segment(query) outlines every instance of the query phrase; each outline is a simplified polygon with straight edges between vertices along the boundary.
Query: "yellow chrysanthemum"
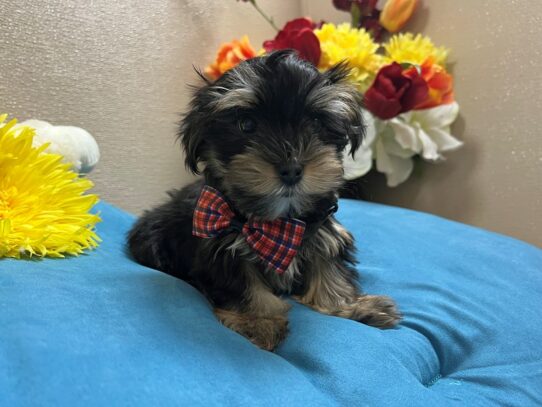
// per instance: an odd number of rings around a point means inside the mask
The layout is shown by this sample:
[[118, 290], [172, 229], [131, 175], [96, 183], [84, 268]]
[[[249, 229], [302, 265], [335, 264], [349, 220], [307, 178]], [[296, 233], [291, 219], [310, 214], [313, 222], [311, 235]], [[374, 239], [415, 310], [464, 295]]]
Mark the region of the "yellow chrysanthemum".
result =
[[423, 64], [430, 56], [436, 64], [444, 66], [449, 50], [443, 47], [436, 47], [429, 38], [418, 34], [415, 36], [411, 33], [396, 34], [383, 46], [386, 52], [387, 62], [409, 63], [419, 65]]
[[363, 29], [352, 28], [348, 23], [344, 23], [337, 26], [333, 24], [329, 23], [324, 25], [319, 29], [314, 31], [320, 42], [322, 54], [320, 59], [319, 66], [320, 70], [325, 70], [342, 61], [347, 61], [350, 68], [352, 69], [350, 79], [357, 84], [361, 91], [366, 90], [379, 69], [382, 65], [383, 60], [381, 56], [377, 54], [379, 47], [373, 40], [370, 34]]
[[61, 164], [62, 156], [43, 152], [49, 144], [37, 148], [31, 147], [35, 131], [28, 127], [14, 128], [16, 120], [5, 123], [7, 115], [0, 115], [0, 257], [42, 256], [61, 257], [65, 255], [78, 255], [86, 249], [96, 247], [100, 240], [93, 230], [100, 218], [88, 211], [98, 202], [98, 196], [84, 193], [94, 185], [87, 179], [79, 178], [77, 174], [70, 170], [70, 164]]

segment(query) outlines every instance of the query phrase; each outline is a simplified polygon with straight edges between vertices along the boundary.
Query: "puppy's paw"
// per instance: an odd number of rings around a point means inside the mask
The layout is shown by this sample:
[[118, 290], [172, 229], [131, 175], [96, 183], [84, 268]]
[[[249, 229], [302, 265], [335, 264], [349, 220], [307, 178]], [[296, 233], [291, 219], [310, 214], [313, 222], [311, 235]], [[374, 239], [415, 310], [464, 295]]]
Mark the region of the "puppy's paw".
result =
[[288, 332], [288, 321], [286, 316], [281, 315], [266, 317], [262, 317], [249, 314], [220, 309], [215, 309], [215, 313], [219, 320], [227, 327], [237, 332], [247, 338], [254, 344], [262, 349], [270, 351], [274, 350], [285, 338]]
[[393, 300], [386, 296], [380, 296], [364, 295], [357, 298], [355, 302], [348, 307], [351, 314], [349, 318], [363, 323], [372, 326], [380, 328], [390, 328], [396, 325], [401, 319], [401, 315], [397, 309]]

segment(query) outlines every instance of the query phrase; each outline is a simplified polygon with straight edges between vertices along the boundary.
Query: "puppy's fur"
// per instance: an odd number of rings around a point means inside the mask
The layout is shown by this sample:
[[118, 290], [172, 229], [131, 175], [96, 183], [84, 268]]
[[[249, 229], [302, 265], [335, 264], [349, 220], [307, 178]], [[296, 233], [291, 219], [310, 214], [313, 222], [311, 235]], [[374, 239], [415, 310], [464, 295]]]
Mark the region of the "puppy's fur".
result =
[[[196, 174], [203, 168], [203, 180], [180, 190], [171, 192], [169, 202], [143, 214], [129, 235], [129, 248], [137, 261], [185, 280], [201, 291], [211, 302], [220, 321], [264, 349], [273, 350], [287, 335], [287, 312], [290, 306], [279, 297], [289, 293], [298, 301], [322, 313], [348, 318], [378, 327], [391, 327], [399, 321], [399, 315], [392, 300], [386, 297], [363, 295], [358, 288], [352, 235], [332, 216], [325, 214], [336, 200], [336, 194], [342, 183], [341, 155], [349, 140], [354, 154], [362, 140], [363, 127], [358, 94], [345, 80], [348, 71], [342, 64], [323, 74], [290, 52], [283, 51], [243, 62], [213, 83], [208, 82], [196, 91], [181, 125], [179, 137], [186, 152], [186, 164]], [[233, 233], [210, 239], [203, 239], [192, 236], [192, 215], [200, 190], [206, 183], [224, 194], [239, 215], [267, 220], [286, 217], [302, 219], [308, 224], [301, 248], [284, 274], [266, 269], [239, 234]], [[279, 173], [291, 162], [303, 169], [298, 183], [285, 182]]]

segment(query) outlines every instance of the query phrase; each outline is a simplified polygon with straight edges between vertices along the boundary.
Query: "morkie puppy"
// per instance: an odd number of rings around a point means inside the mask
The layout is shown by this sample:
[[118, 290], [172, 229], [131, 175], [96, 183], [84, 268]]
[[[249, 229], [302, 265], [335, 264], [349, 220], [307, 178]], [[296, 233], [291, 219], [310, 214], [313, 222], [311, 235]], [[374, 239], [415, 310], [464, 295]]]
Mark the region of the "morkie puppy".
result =
[[280, 51], [242, 62], [214, 82], [208, 82], [194, 93], [189, 110], [182, 120], [179, 137], [186, 154], [186, 166], [195, 173], [203, 172], [203, 180], [171, 193], [168, 202], [144, 214], [129, 233], [129, 248], [134, 258], [140, 263], [183, 279], [201, 291], [210, 301], [219, 320], [263, 349], [272, 350], [286, 337], [288, 324], [287, 313], [290, 305], [280, 297], [285, 294], [292, 295], [297, 301], [325, 314], [347, 318], [380, 328], [393, 327], [401, 319], [392, 300], [387, 297], [362, 294], [358, 288], [352, 235], [335, 219], [338, 191], [343, 183], [342, 154], [349, 142], [352, 155], [362, 142], [363, 125], [358, 92], [346, 81], [348, 70], [343, 63], [322, 74], [310, 64], [299, 59], [290, 51]]

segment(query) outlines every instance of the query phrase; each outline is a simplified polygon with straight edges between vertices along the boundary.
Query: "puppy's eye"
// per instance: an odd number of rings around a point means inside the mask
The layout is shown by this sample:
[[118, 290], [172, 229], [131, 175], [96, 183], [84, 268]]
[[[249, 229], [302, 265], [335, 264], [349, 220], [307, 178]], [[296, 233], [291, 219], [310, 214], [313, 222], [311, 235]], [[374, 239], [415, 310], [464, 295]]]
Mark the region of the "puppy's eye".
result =
[[311, 120], [311, 125], [314, 131], [321, 131], [323, 127], [323, 124], [321, 119], [317, 117], [313, 117]]
[[256, 130], [256, 121], [249, 117], [243, 117], [239, 119], [238, 124], [241, 131], [245, 133], [254, 133]]

